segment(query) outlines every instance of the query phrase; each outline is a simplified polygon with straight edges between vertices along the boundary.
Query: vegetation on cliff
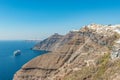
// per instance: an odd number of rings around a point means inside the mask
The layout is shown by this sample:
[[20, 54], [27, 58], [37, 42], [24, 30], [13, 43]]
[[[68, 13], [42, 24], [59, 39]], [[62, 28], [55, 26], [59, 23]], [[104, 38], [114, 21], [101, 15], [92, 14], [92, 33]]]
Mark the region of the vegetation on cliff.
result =
[[76, 31], [71, 31], [67, 34], [63, 36], [56, 34], [42, 41], [36, 45], [33, 49], [38, 50], [47, 50], [51, 51], [50, 53], [39, 56], [25, 64], [14, 76], [14, 80], [120, 80], [120, 64], [119, 60], [120, 54], [120, 48], [119, 50], [120, 44], [120, 36], [119, 25], [113, 25], [115, 26], [109, 25], [110, 26], [104, 25], [91, 24], [91, 25], [86, 26]]

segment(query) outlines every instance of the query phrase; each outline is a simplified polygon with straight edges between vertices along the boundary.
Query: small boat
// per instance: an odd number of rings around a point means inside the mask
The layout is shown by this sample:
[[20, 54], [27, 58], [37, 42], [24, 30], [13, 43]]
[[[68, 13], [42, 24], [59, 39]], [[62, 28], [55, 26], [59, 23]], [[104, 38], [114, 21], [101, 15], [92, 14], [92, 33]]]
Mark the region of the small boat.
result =
[[13, 55], [14, 53], [14, 56], [17, 56], [21, 54], [21, 51], [19, 50], [15, 50], [17, 51], [14, 51]]

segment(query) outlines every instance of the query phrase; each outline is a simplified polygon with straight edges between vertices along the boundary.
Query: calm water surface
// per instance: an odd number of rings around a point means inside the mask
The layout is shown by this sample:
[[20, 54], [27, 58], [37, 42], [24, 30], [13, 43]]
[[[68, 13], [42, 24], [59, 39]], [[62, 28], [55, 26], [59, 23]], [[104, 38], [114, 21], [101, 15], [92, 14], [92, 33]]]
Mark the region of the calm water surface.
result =
[[[35, 42], [18, 41], [0, 41], [0, 80], [12, 80], [14, 73], [21, 68], [21, 66], [27, 62], [35, 57], [44, 53], [46, 52], [40, 51], [33, 51], [29, 49], [31, 48], [37, 43]], [[21, 50], [21, 55], [15, 57], [13, 54], [14, 51], [17, 50], [19, 50], [17, 49]]]

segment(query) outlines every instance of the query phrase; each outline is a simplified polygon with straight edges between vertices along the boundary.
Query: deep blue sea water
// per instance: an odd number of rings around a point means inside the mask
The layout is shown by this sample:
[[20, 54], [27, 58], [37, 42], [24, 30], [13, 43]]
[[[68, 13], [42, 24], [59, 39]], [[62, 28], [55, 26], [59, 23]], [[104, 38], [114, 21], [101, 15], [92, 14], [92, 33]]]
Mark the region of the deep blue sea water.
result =
[[[46, 52], [40, 51], [33, 51], [29, 48], [32, 48], [35, 44], [37, 42], [33, 42], [19, 41], [0, 41], [0, 80], [12, 80], [13, 78], [14, 73], [22, 67], [22, 65], [23, 65], [27, 62], [35, 57], [44, 53]], [[14, 56], [13, 53], [15, 50], [19, 50], [17, 49], [21, 50], [21, 55], [18, 56]]]

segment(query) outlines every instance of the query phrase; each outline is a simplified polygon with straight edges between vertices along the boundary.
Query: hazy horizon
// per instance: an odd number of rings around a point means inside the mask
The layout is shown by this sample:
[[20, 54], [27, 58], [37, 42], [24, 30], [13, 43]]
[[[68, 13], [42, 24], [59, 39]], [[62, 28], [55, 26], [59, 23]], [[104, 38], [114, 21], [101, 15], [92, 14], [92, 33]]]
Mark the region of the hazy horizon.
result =
[[36, 40], [41, 40], [55, 33], [64, 34], [71, 30], [78, 29], [82, 26], [93, 23], [102, 24], [120, 24], [120, 20], [119, 16], [120, 12], [120, 1], [116, 0], [73, 0], [0, 0], [0, 40], [32, 40], [38, 39]]

